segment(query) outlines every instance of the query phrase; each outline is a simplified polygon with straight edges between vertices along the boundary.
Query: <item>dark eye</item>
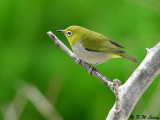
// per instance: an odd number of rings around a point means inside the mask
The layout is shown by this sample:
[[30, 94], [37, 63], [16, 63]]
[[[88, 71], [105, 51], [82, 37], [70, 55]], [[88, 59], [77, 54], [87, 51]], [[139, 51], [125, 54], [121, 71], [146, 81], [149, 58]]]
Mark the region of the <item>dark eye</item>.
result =
[[72, 32], [71, 31], [67, 31], [67, 35], [70, 37], [72, 34]]

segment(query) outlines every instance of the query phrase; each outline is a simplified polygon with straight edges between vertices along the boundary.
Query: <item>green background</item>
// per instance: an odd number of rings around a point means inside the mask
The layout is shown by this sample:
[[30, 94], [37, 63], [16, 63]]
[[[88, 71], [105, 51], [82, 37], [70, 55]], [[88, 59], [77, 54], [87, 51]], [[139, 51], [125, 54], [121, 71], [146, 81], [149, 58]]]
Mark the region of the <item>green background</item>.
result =
[[[126, 47], [125, 51], [130, 55], [136, 58], [139, 63], [135, 63], [126, 59], [113, 59], [97, 66], [98, 70], [104, 75], [112, 80], [117, 78], [124, 83], [146, 56], [146, 52], [145, 48], [151, 48], [160, 41], [160, 1], [158, 0], [107, 0], [98, 0], [96, 1], [90, 0], [27, 0], [0, 0], [0, 119], [3, 119], [5, 106], [8, 106], [16, 94], [18, 89], [21, 85], [21, 81], [34, 84], [43, 94], [55, 108], [64, 120], [104, 120], [115, 101], [115, 96], [109, 89], [96, 78], [94, 76], [90, 76], [82, 67], [77, 65], [67, 54], [55, 45], [47, 34], [47, 31], [51, 31], [64, 43], [70, 48], [69, 44], [64, 35], [63, 35], [55, 31], [58, 29], [64, 29], [71, 25], [79, 25], [102, 34]], [[160, 116], [160, 104], [158, 99], [160, 96], [153, 96], [159, 91], [160, 81], [159, 83], [160, 77], [157, 77], [144, 94], [134, 109], [132, 115], [150, 114], [154, 116]], [[28, 102], [25, 108], [21, 115], [20, 120], [46, 120], [37, 110], [31, 102]]]

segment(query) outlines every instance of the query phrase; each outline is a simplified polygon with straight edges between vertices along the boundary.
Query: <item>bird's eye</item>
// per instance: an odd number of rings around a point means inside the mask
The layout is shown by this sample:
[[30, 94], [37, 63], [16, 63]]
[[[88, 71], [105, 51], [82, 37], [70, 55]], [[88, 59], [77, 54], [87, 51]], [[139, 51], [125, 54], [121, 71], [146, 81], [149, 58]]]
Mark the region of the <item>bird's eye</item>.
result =
[[70, 37], [72, 34], [72, 32], [71, 31], [67, 31], [67, 35]]

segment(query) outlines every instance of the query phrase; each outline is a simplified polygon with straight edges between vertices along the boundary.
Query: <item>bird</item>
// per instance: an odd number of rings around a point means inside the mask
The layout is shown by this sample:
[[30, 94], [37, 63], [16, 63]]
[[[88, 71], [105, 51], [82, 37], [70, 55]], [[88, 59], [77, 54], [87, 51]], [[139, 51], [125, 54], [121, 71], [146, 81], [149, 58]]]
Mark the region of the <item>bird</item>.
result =
[[126, 48], [112, 40], [97, 32], [89, 30], [83, 27], [74, 25], [72, 26], [70, 26], [64, 30], [56, 30], [59, 32], [63, 33], [66, 37], [73, 51], [78, 58], [83, 61], [93, 65], [94, 68], [97, 65], [105, 62], [112, 58], [123, 58], [121, 57], [128, 59], [132, 61], [137, 62], [137, 60], [133, 57], [130, 56], [125, 52], [119, 49], [120, 48]]

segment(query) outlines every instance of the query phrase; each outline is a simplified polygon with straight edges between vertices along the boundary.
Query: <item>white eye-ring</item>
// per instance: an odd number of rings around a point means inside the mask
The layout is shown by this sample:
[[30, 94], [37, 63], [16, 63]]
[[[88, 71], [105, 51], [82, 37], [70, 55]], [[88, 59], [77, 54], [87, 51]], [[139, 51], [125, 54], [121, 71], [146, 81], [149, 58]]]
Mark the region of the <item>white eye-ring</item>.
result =
[[67, 34], [69, 37], [72, 36], [72, 32], [71, 31], [67, 31]]

